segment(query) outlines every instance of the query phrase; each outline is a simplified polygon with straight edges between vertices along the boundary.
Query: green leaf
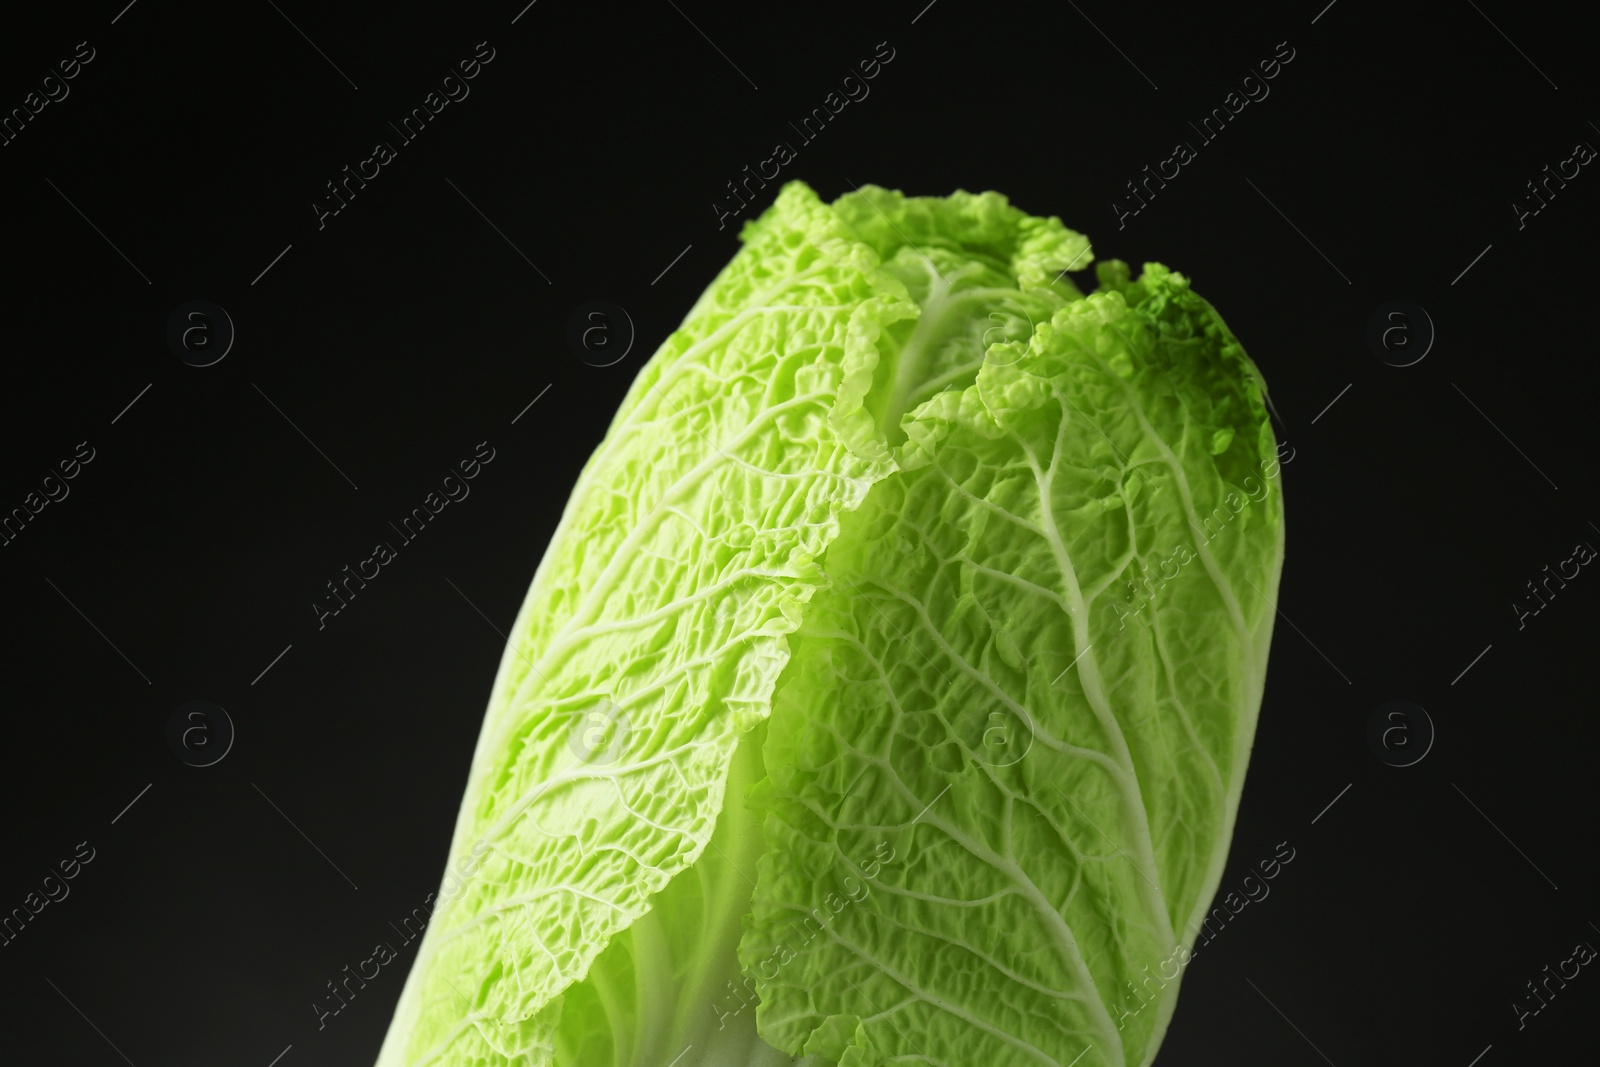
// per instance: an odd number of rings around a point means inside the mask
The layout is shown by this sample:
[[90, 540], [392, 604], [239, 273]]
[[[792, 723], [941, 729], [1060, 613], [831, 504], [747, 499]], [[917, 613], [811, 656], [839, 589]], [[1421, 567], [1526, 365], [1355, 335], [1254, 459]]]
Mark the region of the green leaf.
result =
[[[876, 485], [827, 553], [828, 586], [809, 606], [774, 708], [765, 754], [770, 777], [760, 795], [768, 844], [740, 957], [761, 991], [760, 1033], [775, 1046], [857, 1064], [1148, 1064], [1170, 1017], [1187, 948], [1221, 875], [1259, 705], [1282, 551], [1282, 511], [1274, 445], [1255, 370], [1214, 312], [1179, 277], [1151, 264], [1137, 284], [1111, 263], [1102, 268], [1103, 291], [1059, 308], [1018, 361], [986, 365], [971, 387], [932, 398], [906, 420], [917, 466]], [[886, 847], [895, 858], [873, 873], [868, 859]]]
[[[808, 188], [793, 184], [745, 235], [746, 245], [636, 379], [605, 439], [584, 469], [514, 627], [490, 701], [450, 852], [452, 866], [486, 845], [474, 878], [434, 914], [378, 1062], [383, 1065], [548, 1063], [559, 1014], [543, 1010], [584, 975], [607, 944], [646, 913], [652, 897], [700, 858], [713, 831], [739, 736], [763, 720], [803, 607], [824, 580], [818, 561], [837, 532], [839, 518], [891, 469], [885, 449], [840, 408], [841, 384], [874, 368], [882, 327], [916, 313], [868, 252]], [[586, 746], [608, 735], [616, 744], [596, 752]]]

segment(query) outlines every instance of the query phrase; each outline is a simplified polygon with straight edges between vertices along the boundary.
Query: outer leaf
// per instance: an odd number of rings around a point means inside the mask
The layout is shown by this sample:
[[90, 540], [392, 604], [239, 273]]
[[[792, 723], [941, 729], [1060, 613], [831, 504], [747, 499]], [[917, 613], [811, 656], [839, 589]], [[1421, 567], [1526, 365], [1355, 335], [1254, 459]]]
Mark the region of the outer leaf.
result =
[[482, 850], [474, 879], [434, 914], [378, 1062], [382, 1067], [548, 1063], [558, 1018], [542, 1010], [586, 972], [605, 944], [644, 914], [652, 896], [700, 856], [714, 828], [738, 737], [766, 717], [773, 686], [787, 659], [784, 638], [823, 579], [818, 563], [840, 520], [891, 467], [883, 445], [856, 426], [849, 441], [831, 427], [844, 381], [873, 370], [881, 326], [917, 313], [902, 289], [810, 190], [794, 184], [745, 236], [746, 245], [636, 380], [605, 440], [586, 467], [528, 594], [496, 681], [451, 849], [452, 867]]
[[740, 959], [761, 990], [760, 1032], [773, 1046], [846, 1064], [1149, 1064], [1170, 1017], [1186, 952], [1222, 871], [1259, 706], [1282, 554], [1282, 511], [1276, 457], [1257, 372], [1211, 308], [1177, 275], [1150, 264], [1138, 284], [1116, 263], [1101, 267], [1102, 291], [1060, 308], [1025, 344], [997, 343], [973, 385], [934, 396], [904, 420], [903, 471], [876, 486], [827, 553], [830, 586], [810, 604], [773, 712], [765, 754], [770, 779], [757, 790], [768, 842]]

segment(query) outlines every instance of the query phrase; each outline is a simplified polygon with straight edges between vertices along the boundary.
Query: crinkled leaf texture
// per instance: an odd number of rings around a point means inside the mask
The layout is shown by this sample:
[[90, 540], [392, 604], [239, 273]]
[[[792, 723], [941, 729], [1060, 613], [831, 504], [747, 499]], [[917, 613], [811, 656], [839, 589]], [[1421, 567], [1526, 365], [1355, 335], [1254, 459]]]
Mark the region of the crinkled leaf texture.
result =
[[449, 857], [470, 875], [441, 895], [379, 1059], [379, 1067], [869, 1067], [896, 1063], [1137, 1067], [1152, 1061], [1173, 1009], [1184, 959], [1221, 876], [1260, 703], [1283, 549], [1282, 491], [1260, 375], [1214, 310], [1165, 267], [1103, 263], [1087, 297], [1064, 277], [1090, 261], [1088, 240], [993, 193], [917, 199], [869, 186], [828, 206], [795, 182], [743, 233], [744, 246], [642, 372], [580, 479], [519, 615], [493, 691]]

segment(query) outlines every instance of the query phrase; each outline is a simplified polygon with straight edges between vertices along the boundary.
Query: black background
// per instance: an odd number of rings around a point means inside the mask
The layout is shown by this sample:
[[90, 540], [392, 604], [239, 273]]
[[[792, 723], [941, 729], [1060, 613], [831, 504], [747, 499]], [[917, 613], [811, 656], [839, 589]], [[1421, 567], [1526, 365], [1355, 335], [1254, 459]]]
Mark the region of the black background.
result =
[[[336, 16], [287, 0], [232, 5], [119, 0], [60, 8], [0, 38], [0, 107], [11, 109], [84, 39], [96, 57], [0, 154], [8, 274], [0, 509], [13, 509], [83, 440], [96, 457], [0, 554], [6, 614], [3, 912], [15, 907], [83, 840], [96, 859], [0, 953], [0, 1060], [105, 1065], [322, 1065], [371, 1063], [415, 947], [319, 1032], [311, 1003], [435, 888], [491, 680], [510, 624], [576, 475], [634, 374], [737, 246], [710, 206], [726, 182], [787, 139], [800, 151], [786, 171], [830, 198], [868, 181], [922, 195], [991, 188], [1091, 235], [1099, 257], [1171, 264], [1220, 308], [1266, 375], [1294, 458], [1284, 469], [1290, 540], [1268, 685], [1224, 890], [1286, 840], [1296, 858], [1196, 959], [1158, 1064], [1448, 1064], [1591, 1058], [1600, 978], [1587, 969], [1519, 1031], [1512, 1001], [1583, 939], [1596, 944], [1593, 635], [1600, 580], [1586, 569], [1520, 631], [1512, 601], [1583, 541], [1600, 544], [1594, 485], [1593, 241], [1600, 184], [1589, 166], [1520, 230], [1510, 205], [1528, 179], [1599, 139], [1590, 37], [1536, 5], [1460, 1], [1416, 8], [1359, 0], [1267, 6], [909, 3], [716, 8], [697, 0], [585, 5], [555, 0], [351, 8]], [[496, 458], [414, 545], [320, 631], [310, 603], [483, 440]], [[495, 57], [425, 132], [320, 231], [310, 204], [482, 40]], [[1428, 708], [1438, 737], [1420, 764], [1386, 767], [1365, 740], [1372, 709], [1396, 697]], [[565, 341], [572, 309], [598, 297], [624, 307], [638, 335], [628, 356], [608, 369], [585, 365]], [[167, 316], [192, 298], [226, 307], [238, 336], [226, 360], [195, 369], [167, 348]], [[1368, 315], [1392, 298], [1425, 306], [1438, 338], [1422, 363], [1389, 367], [1366, 346]], [[226, 760], [186, 767], [165, 742], [168, 716], [191, 698], [225, 706], [238, 730]], [[1188, 129], [1286, 40], [1295, 57], [1210, 146]], [[895, 57], [812, 144], [789, 129], [885, 40]], [[1119, 231], [1110, 201], [1185, 138], [1199, 156]]]

